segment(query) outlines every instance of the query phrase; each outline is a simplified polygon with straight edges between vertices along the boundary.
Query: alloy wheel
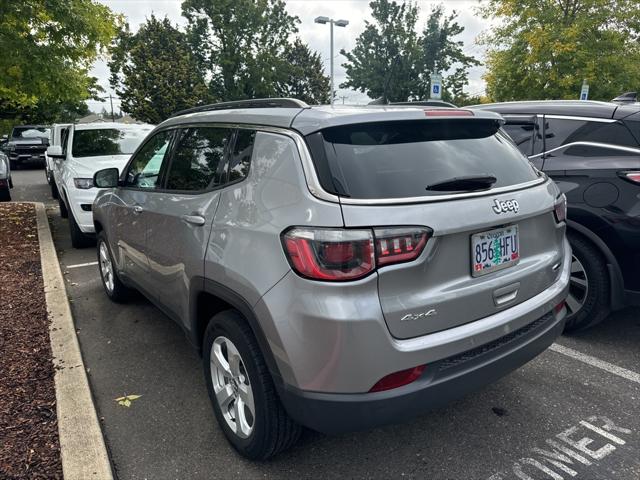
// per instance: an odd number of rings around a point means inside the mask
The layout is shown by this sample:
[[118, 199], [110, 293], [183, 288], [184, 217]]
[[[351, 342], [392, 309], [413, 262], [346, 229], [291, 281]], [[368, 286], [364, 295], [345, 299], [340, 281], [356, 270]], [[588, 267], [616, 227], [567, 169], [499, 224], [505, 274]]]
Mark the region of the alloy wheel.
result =
[[100, 242], [99, 251], [99, 262], [102, 275], [103, 282], [107, 291], [111, 294], [114, 288], [114, 277], [112, 264], [108, 250], [105, 241]]
[[240, 438], [248, 438], [254, 429], [255, 423], [255, 405], [253, 392], [245, 366], [244, 362], [238, 350], [231, 340], [223, 336], [219, 336], [213, 342], [210, 356], [212, 380], [216, 401], [229, 428]]
[[569, 315], [575, 315], [584, 306], [589, 290], [589, 284], [585, 268], [577, 257], [573, 254], [572, 258], [570, 280], [569, 293], [566, 302]]

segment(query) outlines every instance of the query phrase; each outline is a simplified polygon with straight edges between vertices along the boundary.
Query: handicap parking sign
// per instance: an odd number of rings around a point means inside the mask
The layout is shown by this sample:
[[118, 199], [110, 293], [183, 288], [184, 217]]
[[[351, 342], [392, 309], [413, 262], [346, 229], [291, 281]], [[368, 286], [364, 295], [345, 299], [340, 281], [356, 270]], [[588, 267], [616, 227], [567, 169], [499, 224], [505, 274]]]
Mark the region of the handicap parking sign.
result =
[[431, 90], [430, 99], [441, 99], [441, 92], [442, 76], [438, 74], [434, 74], [430, 76], [431, 84]]

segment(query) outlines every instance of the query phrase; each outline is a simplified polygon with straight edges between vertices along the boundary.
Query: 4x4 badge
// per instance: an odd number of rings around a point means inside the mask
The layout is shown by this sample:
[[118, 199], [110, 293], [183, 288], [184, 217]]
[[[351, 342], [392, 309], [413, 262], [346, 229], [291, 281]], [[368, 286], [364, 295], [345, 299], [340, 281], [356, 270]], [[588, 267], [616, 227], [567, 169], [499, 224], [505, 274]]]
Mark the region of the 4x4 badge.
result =
[[511, 211], [518, 214], [519, 209], [519, 205], [516, 200], [512, 200], [500, 201], [496, 199], [494, 201], [495, 205], [493, 207], [493, 211], [497, 214], [507, 213], [505, 212]]

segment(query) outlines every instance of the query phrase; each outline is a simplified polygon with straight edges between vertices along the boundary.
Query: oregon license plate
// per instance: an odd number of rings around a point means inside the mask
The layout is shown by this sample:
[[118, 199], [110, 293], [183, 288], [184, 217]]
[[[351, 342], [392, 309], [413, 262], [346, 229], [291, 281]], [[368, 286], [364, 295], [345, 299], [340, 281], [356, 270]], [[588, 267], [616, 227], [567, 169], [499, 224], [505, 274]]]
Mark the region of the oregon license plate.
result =
[[483, 232], [472, 235], [471, 239], [472, 275], [477, 276], [483, 275], [512, 266], [518, 263], [520, 257], [519, 252], [519, 241], [517, 224], [509, 227]]

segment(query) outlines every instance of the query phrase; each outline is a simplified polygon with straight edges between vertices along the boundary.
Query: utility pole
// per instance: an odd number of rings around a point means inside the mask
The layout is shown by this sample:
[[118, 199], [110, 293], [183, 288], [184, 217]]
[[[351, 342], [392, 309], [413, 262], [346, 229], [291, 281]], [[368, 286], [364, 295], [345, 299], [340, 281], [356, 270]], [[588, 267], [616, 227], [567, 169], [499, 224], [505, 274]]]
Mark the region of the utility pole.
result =
[[345, 96], [340, 96], [341, 97], [338, 97], [342, 99], [342, 103], [343, 105], [345, 104], [345, 100], [349, 97]]
[[111, 110], [111, 117], [113, 122], [115, 122], [114, 112], [113, 107], [112, 95], [110, 93], [109, 95]]

